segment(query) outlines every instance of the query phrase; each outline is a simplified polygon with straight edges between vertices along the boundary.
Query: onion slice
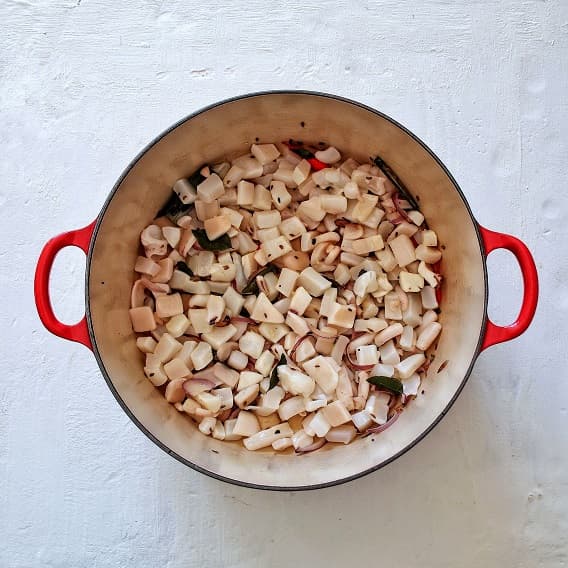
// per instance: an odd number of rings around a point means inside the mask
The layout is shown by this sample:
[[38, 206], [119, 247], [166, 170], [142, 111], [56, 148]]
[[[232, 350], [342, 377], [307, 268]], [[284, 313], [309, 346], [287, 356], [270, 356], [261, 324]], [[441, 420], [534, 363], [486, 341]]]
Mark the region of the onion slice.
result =
[[351, 358], [351, 355], [349, 351], [350, 342], [347, 346], [345, 354], [344, 359], [347, 365], [351, 370], [356, 371], [368, 371], [374, 368], [376, 364], [367, 364], [363, 365], [355, 363]]
[[298, 338], [298, 339], [292, 348], [289, 354], [289, 357], [296, 363], [295, 356], [296, 351], [304, 340], [308, 338], [312, 334], [308, 333]]
[[136, 308], [140, 307], [144, 305], [144, 301], [146, 297], [145, 292], [146, 287], [144, 283], [139, 279], [134, 284], [131, 291], [131, 308]]
[[389, 419], [384, 424], [370, 428], [366, 430], [365, 435], [378, 433], [382, 432], [388, 428], [393, 424], [394, 424], [400, 415], [400, 412], [397, 412]]
[[254, 325], [258, 322], [256, 322], [250, 318], [242, 316], [235, 316], [230, 319], [231, 324], [232, 323], [237, 322], [250, 324]]
[[[361, 331], [356, 331], [353, 329], [352, 328], [351, 335], [351, 339], [350, 343], [355, 339], [356, 339], [361, 336], [367, 332]], [[348, 348], [350, 344], [348, 344], [347, 348]]]
[[204, 379], [212, 382], [215, 386], [219, 386], [223, 382], [218, 379], [212, 365], [194, 374], [192, 378], [197, 379]]
[[375, 365], [374, 364], [366, 365], [362, 365], [356, 364], [351, 361], [349, 357], [347, 357], [347, 359], [346, 363], [349, 368], [354, 371], [368, 371], [373, 369]]
[[219, 421], [223, 422], [228, 419], [230, 417], [232, 410], [229, 408], [225, 410], [218, 415], [217, 418]]
[[153, 282], [143, 277], [138, 280], [141, 282], [145, 289], [150, 291], [154, 297], [161, 295], [165, 295], [170, 293], [170, 288], [169, 284]]
[[203, 392], [212, 390], [216, 386], [213, 382], [206, 379], [193, 378], [187, 380], [183, 383], [183, 387], [186, 393], [191, 396], [194, 397]]
[[[400, 199], [398, 195], [394, 194], [392, 197], [392, 200], [399, 215], [405, 220], [410, 223], [413, 223], [412, 219], [410, 218], [406, 212], [402, 207], [400, 203]], [[391, 222], [393, 222], [392, 219]], [[397, 223], [392, 223], [395, 224]]]
[[390, 220], [388, 221], [394, 225], [398, 225], [405, 221], [405, 220], [402, 216], [398, 216], [392, 219], [388, 219]]
[[321, 330], [317, 329], [310, 325], [308, 326], [311, 332], [312, 333], [317, 337], [323, 339], [333, 339], [337, 337], [337, 334], [333, 334], [332, 332], [324, 332]]
[[320, 438], [311, 444], [303, 448], [296, 450], [296, 454], [302, 454], [311, 452], [315, 451], [319, 449], [327, 443], [326, 439], [324, 438]]

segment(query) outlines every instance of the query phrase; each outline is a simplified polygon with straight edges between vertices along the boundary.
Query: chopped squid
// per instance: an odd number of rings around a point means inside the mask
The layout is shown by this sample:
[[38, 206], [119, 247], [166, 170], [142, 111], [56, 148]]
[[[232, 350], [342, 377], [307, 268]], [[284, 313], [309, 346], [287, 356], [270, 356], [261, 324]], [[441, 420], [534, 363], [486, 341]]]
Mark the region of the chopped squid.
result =
[[174, 183], [172, 195], [154, 222], [140, 233], [140, 251], [132, 268], [137, 278], [132, 289], [129, 312], [138, 348], [145, 358], [144, 371], [149, 381], [163, 390], [166, 400], [196, 423], [201, 433], [219, 440], [234, 441], [253, 451], [268, 447], [277, 452], [313, 453], [327, 444], [348, 444], [368, 433], [378, 434], [390, 426], [419, 391], [442, 331], [439, 313], [441, 276], [438, 272], [442, 255], [437, 234], [429, 228], [415, 201], [379, 158], [366, 165], [344, 157], [336, 147], [312, 147], [291, 140], [282, 144], [254, 144], [248, 153], [228, 162], [200, 168], [197, 172]]

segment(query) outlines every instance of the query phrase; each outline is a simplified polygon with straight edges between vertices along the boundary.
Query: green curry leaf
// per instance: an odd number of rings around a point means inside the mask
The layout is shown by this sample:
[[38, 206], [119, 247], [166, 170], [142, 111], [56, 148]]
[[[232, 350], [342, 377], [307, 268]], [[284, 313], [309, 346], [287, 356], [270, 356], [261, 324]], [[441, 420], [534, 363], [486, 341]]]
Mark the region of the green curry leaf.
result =
[[384, 376], [375, 376], [367, 378], [367, 381], [372, 384], [378, 387], [395, 393], [396, 394], [403, 394], [403, 385], [401, 381], [395, 378], [388, 377]]

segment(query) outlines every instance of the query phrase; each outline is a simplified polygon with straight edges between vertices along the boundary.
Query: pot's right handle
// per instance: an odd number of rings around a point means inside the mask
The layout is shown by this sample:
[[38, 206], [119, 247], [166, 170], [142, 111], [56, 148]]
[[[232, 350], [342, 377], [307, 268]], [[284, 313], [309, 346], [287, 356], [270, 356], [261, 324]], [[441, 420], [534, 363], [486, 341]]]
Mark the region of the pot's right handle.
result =
[[498, 326], [488, 319], [484, 338], [481, 349], [483, 350], [493, 345], [513, 339], [524, 333], [530, 324], [536, 311], [538, 296], [538, 276], [534, 260], [529, 250], [524, 243], [515, 237], [489, 230], [483, 227], [479, 226], [485, 249], [486, 256], [490, 254], [493, 250], [501, 248], [509, 250], [516, 258], [519, 264], [523, 278], [524, 290], [522, 305], [518, 317], [513, 324], [506, 326]]
[[78, 342], [92, 350], [92, 346], [87, 326], [86, 318], [84, 316], [78, 323], [71, 325], [60, 322], [54, 314], [49, 294], [49, 279], [54, 260], [59, 251], [68, 246], [75, 246], [87, 253], [96, 222], [96, 220], [89, 225], [81, 229], [67, 232], [50, 239], [44, 246], [37, 263], [34, 282], [34, 292], [36, 305], [40, 319], [45, 327], [52, 333], [65, 339]]

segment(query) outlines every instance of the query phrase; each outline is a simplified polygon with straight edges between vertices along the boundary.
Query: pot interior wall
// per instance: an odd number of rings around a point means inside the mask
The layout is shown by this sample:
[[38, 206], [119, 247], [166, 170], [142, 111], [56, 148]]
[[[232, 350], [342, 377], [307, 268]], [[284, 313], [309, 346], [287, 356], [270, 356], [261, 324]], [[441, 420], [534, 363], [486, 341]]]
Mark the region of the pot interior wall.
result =
[[[92, 251], [88, 281], [89, 307], [96, 348], [114, 390], [138, 422], [167, 449], [200, 468], [241, 483], [290, 488], [327, 483], [354, 476], [388, 461], [425, 433], [444, 411], [457, 393], [474, 358], [483, 322], [485, 289], [483, 261], [474, 224], [460, 194], [437, 161], [414, 138], [385, 118], [355, 104], [324, 96], [298, 93], [273, 93], [238, 99], [207, 110], [181, 124], [164, 136], [140, 157], [119, 184], [103, 214]], [[343, 153], [364, 161], [377, 153], [386, 160], [420, 202], [421, 210], [445, 247], [442, 271], [444, 278], [441, 322], [444, 326], [435, 360], [422, 387], [424, 392], [413, 401], [394, 425], [382, 434], [361, 439], [348, 446], [327, 445], [320, 451], [300, 457], [273, 454], [270, 450], [252, 454], [236, 443], [226, 444], [201, 435], [189, 419], [176, 411], [143, 375], [143, 356], [137, 351], [128, 316], [130, 290], [134, 277], [132, 269], [138, 250], [139, 235], [167, 198], [175, 180], [192, 173], [200, 164], [246, 152], [257, 137], [263, 143], [293, 138], [311, 142], [324, 141], [337, 146]], [[447, 367], [437, 375], [436, 370], [447, 359]]]

